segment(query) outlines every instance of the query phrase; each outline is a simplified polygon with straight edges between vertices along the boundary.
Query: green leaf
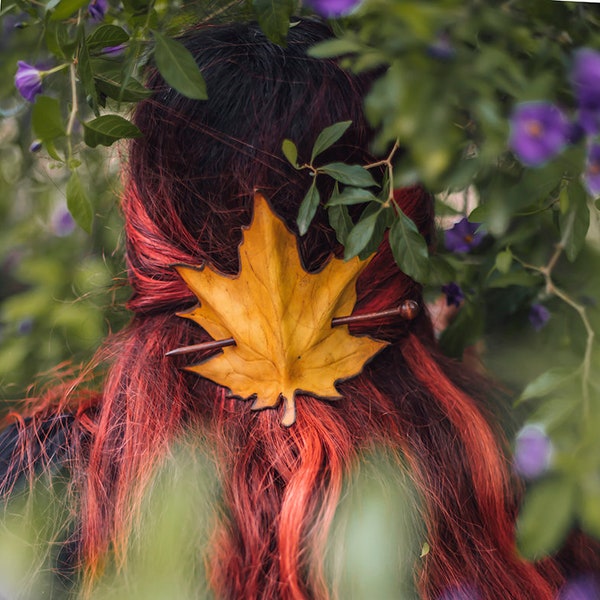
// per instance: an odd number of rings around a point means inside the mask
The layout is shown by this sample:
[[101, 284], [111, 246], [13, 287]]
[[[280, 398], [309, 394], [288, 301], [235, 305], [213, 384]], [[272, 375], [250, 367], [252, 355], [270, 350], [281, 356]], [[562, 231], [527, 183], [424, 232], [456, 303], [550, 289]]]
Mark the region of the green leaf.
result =
[[352, 121], [350, 120], [336, 123], [322, 130], [314, 144], [311, 156], [311, 164], [317, 156], [330, 147], [339, 140], [352, 123]]
[[153, 32], [156, 43], [155, 52], [155, 60], [159, 71], [167, 83], [183, 95], [189, 98], [202, 100], [207, 98], [206, 84], [198, 66], [190, 52], [179, 42], [164, 36], [157, 32]]
[[512, 254], [509, 249], [501, 252], [499, 252], [496, 257], [495, 264], [497, 270], [506, 275], [510, 270], [512, 264], [513, 258]]
[[298, 169], [297, 159], [298, 153], [296, 145], [292, 141], [288, 139], [284, 139], [282, 146], [282, 150], [284, 155], [290, 163], [294, 168]]
[[129, 79], [126, 87], [121, 87], [121, 85], [113, 80], [109, 79], [102, 75], [95, 75], [95, 81], [97, 89], [109, 98], [123, 102], [138, 102], [152, 95], [153, 92], [144, 87], [140, 82], [133, 78]]
[[575, 376], [576, 372], [572, 369], [562, 367], [558, 367], [544, 372], [526, 386], [521, 395], [518, 402], [526, 401], [532, 398], [543, 396], [563, 385]]
[[332, 195], [325, 207], [332, 207], [340, 205], [352, 205], [370, 202], [377, 202], [381, 204], [381, 201], [373, 194], [367, 190], [362, 188], [347, 187], [340, 193]]
[[456, 279], [456, 271], [451, 264], [441, 256], [437, 255], [431, 255], [428, 260], [428, 269], [429, 269], [426, 280], [426, 284], [440, 286]]
[[348, 260], [359, 254], [370, 242], [374, 234], [376, 225], [381, 211], [378, 211], [359, 221], [351, 230], [348, 235], [346, 240], [344, 258]]
[[[574, 261], [584, 245], [587, 232], [589, 227], [590, 217], [586, 193], [582, 186], [577, 182], [571, 182], [568, 188], [569, 201], [568, 205], [569, 207], [566, 213], [560, 215], [559, 220], [559, 225], [565, 248], [565, 253], [569, 261]], [[564, 188], [561, 193], [566, 193]]]
[[80, 26], [78, 31], [77, 71], [78, 75], [86, 94], [91, 101], [91, 106], [97, 117], [99, 115], [98, 106], [98, 98], [92, 69], [83, 26]]
[[395, 260], [401, 270], [415, 280], [421, 282], [426, 279], [429, 271], [428, 252], [427, 245], [413, 221], [400, 211], [390, 230], [389, 241]]
[[354, 186], [363, 187], [370, 187], [378, 185], [373, 178], [368, 170], [359, 165], [348, 165], [344, 163], [334, 162], [318, 168], [318, 172], [327, 174], [341, 183]]
[[56, 99], [41, 95], [37, 97], [32, 113], [32, 125], [35, 136], [44, 141], [52, 140], [61, 136], [65, 135], [65, 131], [62, 118], [59, 101]]
[[532, 287], [538, 285], [541, 280], [540, 275], [521, 270], [514, 270], [505, 274], [495, 275], [491, 277], [487, 287], [490, 288], [503, 288], [511, 286]]
[[299, 232], [301, 236], [305, 234], [313, 219], [320, 202], [320, 195], [316, 185], [316, 178], [315, 178], [300, 206], [297, 221]]
[[80, 9], [89, 4], [89, 0], [61, 0], [56, 6], [51, 16], [51, 20], [63, 20], [68, 18]]
[[583, 487], [578, 509], [580, 521], [584, 530], [600, 540], [600, 483], [597, 476], [588, 478]]
[[117, 115], [104, 115], [93, 120], [83, 124], [84, 130], [84, 140], [87, 145], [91, 147], [95, 147], [99, 145], [109, 146], [120, 139], [141, 137], [142, 133], [133, 123]]
[[294, 0], [252, 0], [252, 5], [259, 24], [262, 30], [269, 39], [276, 44], [285, 46], [290, 18], [294, 9]]
[[334, 206], [331, 206], [328, 211], [329, 220], [330, 224], [336, 233], [337, 240], [343, 245], [345, 245], [350, 231], [354, 225], [348, 211], [347, 207], [343, 205], [338, 205]]
[[517, 522], [517, 535], [519, 548], [524, 557], [530, 560], [536, 560], [558, 549], [565, 538], [573, 522], [573, 516], [576, 494], [576, 489], [572, 481], [563, 478], [551, 478], [540, 481], [528, 491]]
[[102, 25], [92, 31], [86, 40], [88, 49], [91, 51], [97, 51], [109, 47], [117, 46], [125, 43], [130, 39], [128, 34], [122, 27], [106, 24], [108, 25]]
[[466, 302], [459, 311], [457, 315], [441, 334], [439, 343], [442, 350], [446, 355], [454, 358], [461, 359], [466, 347], [473, 345], [483, 335], [484, 322], [482, 303], [476, 301], [474, 302]]
[[308, 49], [308, 55], [317, 58], [326, 58], [338, 56], [344, 54], [359, 52], [362, 48], [361, 44], [357, 41], [347, 38], [341, 39], [332, 39], [320, 43]]
[[66, 190], [67, 206], [77, 224], [85, 231], [90, 234], [93, 218], [93, 210], [92, 205], [83, 188], [77, 171], [73, 171], [67, 184]]

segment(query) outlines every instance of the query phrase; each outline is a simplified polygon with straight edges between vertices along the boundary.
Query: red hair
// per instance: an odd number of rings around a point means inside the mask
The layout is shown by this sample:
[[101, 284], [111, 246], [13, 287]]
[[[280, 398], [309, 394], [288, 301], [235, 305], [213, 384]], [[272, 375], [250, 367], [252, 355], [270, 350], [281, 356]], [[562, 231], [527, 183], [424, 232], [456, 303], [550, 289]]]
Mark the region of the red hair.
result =
[[[209, 339], [201, 329], [176, 315], [196, 300], [171, 266], [175, 263], [199, 264], [208, 261], [224, 272], [235, 273], [242, 226], [250, 222], [254, 189], [262, 189], [276, 211], [295, 232], [295, 217], [311, 178], [288, 165], [279, 150], [284, 137], [296, 141], [302, 159], [308, 156], [318, 132], [335, 121], [354, 121], [344, 136], [322, 159], [366, 162], [371, 132], [363, 117], [362, 102], [370, 77], [349, 75], [333, 61], [308, 58], [306, 48], [329, 35], [325, 25], [303, 20], [291, 30], [287, 50], [270, 44], [253, 25], [208, 26], [190, 33], [183, 39], [200, 64], [208, 84], [209, 101], [188, 101], [167, 86], [156, 71], [150, 73], [148, 85], [156, 94], [139, 105], [134, 119], [145, 135], [131, 144], [129, 174], [123, 200], [133, 320], [127, 329], [106, 344], [112, 362], [101, 395], [75, 419], [89, 435], [89, 444], [77, 452], [81, 499], [79, 541], [88, 582], [94, 582], [111, 547], [119, 565], [124, 563], [126, 541], [154, 469], [181, 435], [197, 428], [212, 441], [223, 478], [223, 516], [211, 539], [210, 582], [218, 598], [325, 599], [331, 596], [320, 561], [346, 476], [360, 453], [382, 445], [405, 463], [422, 499], [422, 514], [431, 550], [416, 575], [421, 597], [433, 600], [457, 586], [468, 584], [484, 599], [552, 599], [563, 579], [556, 565], [549, 560], [537, 567], [518, 557], [514, 531], [516, 504], [501, 440], [481, 399], [483, 382], [437, 352], [427, 314], [423, 311], [414, 321], [354, 326], [351, 331], [388, 340], [391, 345], [373, 359], [359, 376], [338, 385], [343, 399], [332, 403], [300, 395], [296, 425], [282, 428], [277, 410], [249, 411], [249, 403], [227, 397], [225, 389], [181, 369], [190, 359], [164, 356], [169, 349]], [[423, 302], [421, 287], [398, 270], [385, 240], [358, 282], [356, 314], [390, 308], [406, 298]], [[307, 270], [318, 269], [331, 254], [342, 252], [321, 208], [306, 236], [299, 238], [299, 250]], [[398, 192], [398, 204], [429, 239], [432, 232], [432, 201], [419, 185]], [[38, 414], [60, 411], [53, 402], [41, 402]], [[324, 198], [332, 190], [329, 184], [319, 181]]]

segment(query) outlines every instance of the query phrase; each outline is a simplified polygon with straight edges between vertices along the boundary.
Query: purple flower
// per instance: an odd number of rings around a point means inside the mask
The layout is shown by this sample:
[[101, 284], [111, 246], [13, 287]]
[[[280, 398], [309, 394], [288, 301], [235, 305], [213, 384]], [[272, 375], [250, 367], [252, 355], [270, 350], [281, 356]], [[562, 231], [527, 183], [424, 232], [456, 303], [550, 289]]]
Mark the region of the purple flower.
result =
[[52, 229], [56, 236], [61, 237], [65, 237], [72, 233], [75, 228], [75, 221], [68, 210], [65, 206], [61, 206], [52, 214], [51, 225]]
[[33, 320], [30, 318], [25, 318], [18, 323], [17, 327], [17, 331], [19, 335], [28, 335], [33, 329]]
[[437, 36], [434, 42], [427, 47], [427, 54], [433, 58], [444, 61], [452, 60], [457, 52], [452, 44], [450, 36], [446, 33], [442, 33]]
[[108, 0], [92, 0], [88, 6], [88, 12], [92, 21], [99, 22], [103, 20], [106, 13], [109, 7]]
[[31, 144], [29, 148], [29, 152], [35, 153], [39, 152], [42, 148], [42, 142], [39, 140], [34, 140]]
[[531, 306], [529, 313], [529, 320], [531, 324], [536, 331], [540, 331], [546, 324], [550, 318], [550, 313], [548, 309], [541, 304], [537, 303]]
[[539, 166], [559, 154], [566, 144], [569, 133], [569, 126], [565, 115], [554, 105], [548, 102], [531, 102], [516, 106], [510, 119], [511, 131], [509, 145], [522, 163], [528, 166]]
[[514, 457], [514, 468], [520, 475], [528, 479], [532, 479], [538, 477], [546, 471], [549, 467], [553, 451], [552, 443], [541, 427], [533, 425], [528, 425], [521, 430], [516, 439]]
[[42, 76], [40, 71], [35, 67], [23, 61], [18, 61], [18, 68], [14, 78], [15, 86], [21, 95], [29, 102], [34, 102], [35, 96], [42, 92]]
[[588, 134], [594, 134], [600, 132], [600, 53], [589, 48], [585, 48], [578, 51], [576, 54], [571, 78], [573, 86], [579, 105], [579, 122]]
[[116, 46], [110, 46], [106, 47], [101, 50], [101, 54], [110, 57], [115, 57], [120, 55], [126, 49], [126, 44], [120, 44]]
[[359, 4], [361, 0], [307, 0], [307, 4], [320, 14], [327, 17], [338, 17], [349, 13]]
[[597, 600], [600, 596], [600, 582], [597, 578], [590, 574], [588, 574], [571, 580], [565, 584], [558, 597], [558, 600]]
[[468, 252], [479, 245], [482, 241], [484, 237], [483, 233], [476, 231], [479, 227], [479, 223], [470, 223], [466, 217], [459, 221], [450, 229], [445, 232], [445, 245], [448, 250], [452, 252]]
[[461, 303], [465, 298], [464, 294], [462, 290], [459, 285], [455, 282], [451, 282], [441, 287], [441, 291], [445, 294], [447, 306], [451, 306], [453, 305], [459, 307]]
[[600, 193], [600, 144], [592, 144], [589, 148], [584, 176], [584, 181], [587, 189], [592, 196], [598, 196]]

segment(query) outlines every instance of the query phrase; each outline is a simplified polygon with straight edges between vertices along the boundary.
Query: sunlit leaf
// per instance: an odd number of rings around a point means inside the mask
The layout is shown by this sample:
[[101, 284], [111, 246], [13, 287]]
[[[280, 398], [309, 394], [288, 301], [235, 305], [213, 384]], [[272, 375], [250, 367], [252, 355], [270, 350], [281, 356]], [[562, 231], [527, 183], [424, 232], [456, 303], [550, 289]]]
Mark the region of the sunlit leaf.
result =
[[290, 164], [296, 168], [298, 168], [297, 160], [298, 154], [297, 147], [292, 141], [288, 139], [284, 139], [282, 146], [282, 150], [284, 155], [290, 163]]
[[62, 20], [66, 19], [72, 15], [77, 11], [85, 6], [89, 5], [89, 0], [61, 0], [56, 6], [52, 12], [51, 17], [52, 20]]
[[355, 281], [369, 262], [356, 259], [346, 262], [333, 257], [319, 273], [311, 274], [303, 270], [298, 253], [296, 239], [273, 213], [264, 198], [256, 194], [253, 223], [245, 232], [240, 251], [240, 272], [234, 277], [223, 275], [206, 267], [177, 266], [178, 272], [200, 301], [200, 306], [181, 315], [198, 323], [216, 340], [233, 338], [236, 345], [224, 348], [222, 353], [188, 369], [230, 389], [233, 395], [246, 399], [256, 394], [252, 409], [260, 409], [284, 405], [282, 424], [288, 426], [294, 423], [296, 413], [295, 396], [302, 392], [322, 398], [340, 398], [335, 386], [336, 381], [353, 377], [361, 371], [365, 362], [386, 345], [366, 337], [351, 336], [346, 326], [332, 328], [332, 318], [351, 314], [356, 300]]

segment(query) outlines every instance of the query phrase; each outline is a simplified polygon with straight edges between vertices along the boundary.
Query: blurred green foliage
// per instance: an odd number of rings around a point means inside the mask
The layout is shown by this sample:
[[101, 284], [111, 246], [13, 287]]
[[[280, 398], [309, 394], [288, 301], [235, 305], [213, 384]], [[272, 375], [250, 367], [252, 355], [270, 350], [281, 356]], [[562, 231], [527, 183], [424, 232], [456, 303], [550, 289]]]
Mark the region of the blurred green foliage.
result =
[[[319, 198], [312, 187], [299, 217], [301, 228], [308, 226], [317, 203], [327, 204], [332, 222], [349, 255], [366, 253], [388, 230], [399, 265], [425, 285], [429, 299], [439, 295], [441, 284], [459, 283], [465, 297], [460, 310], [439, 340], [446, 352], [460, 358], [465, 348], [483, 339], [483, 358], [494, 375], [522, 398], [513, 414], [515, 421], [541, 423], [555, 447], [550, 469], [532, 481], [520, 521], [521, 547], [529, 557], [554, 551], [573, 524], [600, 538], [600, 363], [595, 333], [599, 330], [599, 211], [584, 185], [585, 155], [595, 137], [582, 138], [538, 168], [525, 168], [508, 149], [511, 113], [519, 103], [535, 100], [557, 102], [571, 117], [578, 111], [570, 79], [574, 55], [581, 47], [600, 49], [600, 15], [593, 4], [544, 0], [497, 3], [457, 0], [365, 0], [347, 17], [332, 23], [338, 37], [313, 49], [314, 56], [340, 56], [341, 63], [356, 72], [377, 67], [381, 73], [365, 103], [366, 114], [378, 132], [374, 150], [389, 158], [379, 189], [372, 186], [363, 166], [320, 165], [318, 153], [300, 158], [290, 141], [282, 148], [289, 161], [337, 182], [336, 198]], [[0, 266], [3, 275], [0, 296], [0, 395], [5, 401], [21, 397], [36, 375], [65, 360], [85, 361], [110, 329], [119, 327], [127, 317], [118, 309], [128, 292], [114, 280], [122, 276], [117, 172], [119, 151], [102, 153], [89, 147], [107, 146], [138, 133], [126, 119], [133, 104], [145, 96], [139, 73], [152, 53], [166, 81], [184, 93], [200, 99], [205, 92], [201, 72], [173, 36], [189, 23], [209, 18], [257, 18], [270, 39], [283, 43], [292, 11], [310, 12], [295, 2], [192, 2], [137, 0], [110, 1], [101, 21], [92, 22], [87, 1], [67, 0], [34, 3], [16, 0], [2, 3], [0, 49]], [[413, 224], [395, 206], [392, 188], [421, 181], [438, 194], [441, 230], [463, 216], [481, 225], [486, 238], [466, 253], [444, 248], [444, 234], [440, 231], [435, 255], [428, 257]], [[18, 95], [12, 82], [18, 60], [26, 60], [44, 70], [59, 69], [43, 77], [43, 91], [33, 108]], [[528, 321], [532, 306], [541, 304], [551, 313], [547, 325], [537, 332]], [[345, 208], [359, 201], [366, 204], [360, 219], [353, 221]], [[67, 233], [66, 205], [89, 236], [79, 228]], [[471, 200], [452, 204], [445, 196], [458, 191]], [[104, 48], [124, 44], [120, 54], [105, 54]], [[39, 154], [28, 149], [37, 139], [43, 144]], [[561, 501], [560, 518], [555, 518], [555, 502]], [[389, 153], [397, 140], [403, 151]]]

